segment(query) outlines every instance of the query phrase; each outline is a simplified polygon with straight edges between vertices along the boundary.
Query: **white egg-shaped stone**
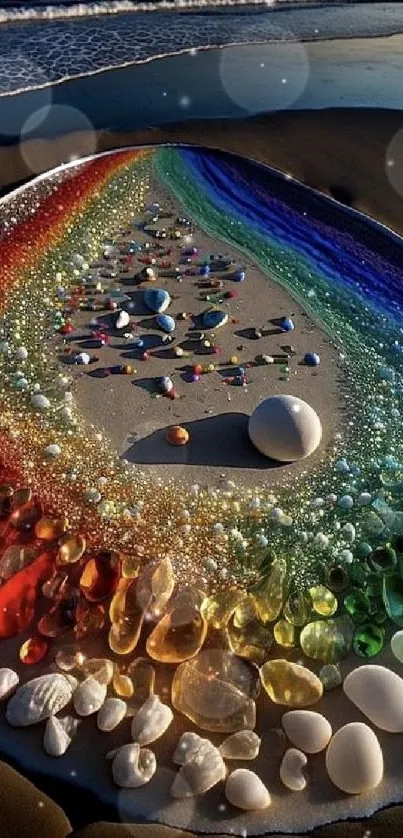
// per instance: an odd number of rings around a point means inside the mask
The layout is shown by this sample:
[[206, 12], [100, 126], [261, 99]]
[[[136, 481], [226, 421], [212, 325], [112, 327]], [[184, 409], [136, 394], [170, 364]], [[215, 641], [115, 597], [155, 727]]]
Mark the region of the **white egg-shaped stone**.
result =
[[259, 404], [251, 415], [249, 420], [248, 431], [251, 441], [257, 450], [266, 457], [283, 462], [291, 462], [303, 459], [313, 453], [320, 443], [322, 435], [322, 429], [320, 420], [317, 414], [311, 406], [300, 398], [290, 395], [276, 395], [268, 398]]
[[326, 753], [326, 768], [330, 779], [339, 789], [348, 794], [360, 794], [374, 789], [380, 782], [383, 776], [383, 754], [378, 740], [374, 732], [365, 723], [355, 722], [344, 726], [337, 731], [331, 740]]
[[287, 737], [294, 746], [304, 752], [311, 754], [318, 753], [324, 749], [328, 744], [332, 735], [332, 729], [330, 724], [326, 718], [319, 713], [308, 710], [293, 710], [284, 714], [282, 718], [282, 724]]
[[268, 790], [258, 776], [253, 772], [247, 769], [237, 769], [230, 774], [226, 782], [225, 789], [225, 795], [228, 801], [235, 807], [248, 811], [253, 811], [265, 809], [271, 804], [271, 798]]
[[380, 729], [393, 733], [403, 732], [403, 679], [391, 670], [383, 666], [377, 665], [362, 665], [353, 670], [344, 680], [343, 689], [348, 698], [353, 702], [368, 719]]
[[107, 691], [107, 687], [99, 682], [93, 677], [88, 677], [82, 682], [78, 686], [74, 694], [74, 708], [77, 714], [84, 717], [91, 715], [96, 712], [98, 712], [104, 703]]
[[119, 698], [109, 697], [100, 709], [97, 716], [97, 725], [100, 730], [104, 732], [109, 732], [115, 729], [120, 723], [126, 715], [127, 711], [127, 706], [126, 702]]

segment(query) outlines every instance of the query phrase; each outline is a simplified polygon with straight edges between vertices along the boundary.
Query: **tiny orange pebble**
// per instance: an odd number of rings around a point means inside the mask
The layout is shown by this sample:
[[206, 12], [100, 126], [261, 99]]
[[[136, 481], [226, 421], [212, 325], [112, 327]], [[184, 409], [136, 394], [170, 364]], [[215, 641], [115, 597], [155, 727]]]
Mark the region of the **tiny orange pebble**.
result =
[[170, 444], [174, 446], [182, 446], [188, 443], [189, 439], [189, 433], [184, 427], [176, 425], [171, 427], [166, 434], [166, 441]]
[[204, 369], [202, 365], [200, 364], [195, 364], [193, 368], [193, 373], [196, 375], [202, 375], [204, 371]]
[[133, 366], [128, 364], [129, 365], [123, 365], [121, 369], [122, 373], [128, 375], [134, 374], [136, 371]]
[[20, 648], [19, 655], [21, 662], [27, 665], [32, 665], [40, 662], [45, 656], [48, 650], [48, 645], [47, 641], [40, 637], [31, 637], [24, 642]]

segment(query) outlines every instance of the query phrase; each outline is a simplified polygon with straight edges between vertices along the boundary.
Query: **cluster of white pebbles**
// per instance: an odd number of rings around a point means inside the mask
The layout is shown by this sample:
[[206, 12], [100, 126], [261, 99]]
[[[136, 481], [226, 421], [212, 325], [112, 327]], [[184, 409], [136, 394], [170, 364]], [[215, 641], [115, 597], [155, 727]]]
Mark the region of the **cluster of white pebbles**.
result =
[[[107, 687], [91, 676], [80, 682], [69, 674], [51, 673], [33, 679], [20, 686], [17, 673], [4, 667], [0, 672], [0, 700], [7, 700], [6, 718], [9, 725], [23, 727], [46, 721], [43, 742], [44, 749], [50, 756], [59, 757], [66, 752], [78, 730], [81, 718], [96, 714], [99, 731], [109, 732], [115, 729], [129, 712], [123, 699], [107, 697]], [[306, 769], [310, 755], [326, 750], [325, 762], [329, 778], [337, 788], [348, 794], [359, 794], [375, 788], [382, 779], [384, 766], [382, 750], [375, 732], [368, 724], [359, 721], [346, 724], [334, 733], [328, 720], [318, 712], [307, 709], [290, 709], [282, 715], [282, 727], [290, 745], [283, 755], [279, 771], [282, 783], [292, 791], [302, 791], [308, 783]], [[182, 734], [173, 755], [173, 763], [179, 767], [170, 791], [172, 797], [181, 799], [203, 794], [218, 783], [225, 781], [225, 797], [233, 806], [246, 811], [264, 809], [271, 804], [271, 794], [255, 772], [241, 767], [229, 773], [226, 762], [237, 761], [253, 761], [259, 754], [261, 740], [253, 730], [240, 730], [230, 735], [216, 748], [210, 740], [190, 731]], [[120, 788], [137, 788], [149, 782], [157, 771], [157, 759], [149, 746], [163, 736], [174, 719], [173, 711], [153, 693], [136, 712], [131, 723], [132, 741], [110, 752], [112, 778]], [[346, 696], [376, 728], [393, 733], [403, 732], [403, 679], [388, 668], [377, 665], [363, 665], [353, 670], [344, 680], [343, 688]], [[71, 704], [76, 715], [57, 716]]]

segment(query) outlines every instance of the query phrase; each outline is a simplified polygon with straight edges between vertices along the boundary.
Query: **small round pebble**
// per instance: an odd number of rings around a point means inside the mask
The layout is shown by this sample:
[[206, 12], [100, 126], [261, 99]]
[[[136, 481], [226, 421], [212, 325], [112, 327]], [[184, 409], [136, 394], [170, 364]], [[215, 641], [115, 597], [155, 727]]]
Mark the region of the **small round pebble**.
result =
[[271, 803], [271, 798], [269, 792], [258, 776], [253, 772], [247, 769], [237, 769], [230, 774], [226, 782], [225, 789], [225, 794], [228, 801], [235, 807], [248, 811], [260, 810], [268, 807]]
[[166, 440], [169, 444], [177, 447], [185, 445], [189, 442], [189, 433], [184, 427], [180, 426], [172, 426], [167, 432], [166, 436]]
[[309, 366], [315, 367], [319, 365], [321, 361], [320, 357], [317, 353], [313, 352], [307, 352], [304, 357], [304, 363]]

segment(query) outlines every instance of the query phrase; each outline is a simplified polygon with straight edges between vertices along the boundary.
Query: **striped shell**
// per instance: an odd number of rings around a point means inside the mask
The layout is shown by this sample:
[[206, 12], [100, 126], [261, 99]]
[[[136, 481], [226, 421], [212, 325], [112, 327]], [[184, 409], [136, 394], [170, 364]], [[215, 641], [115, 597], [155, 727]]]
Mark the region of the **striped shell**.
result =
[[63, 675], [57, 673], [41, 676], [29, 681], [20, 687], [14, 695], [9, 700], [6, 711], [6, 718], [9, 724], [15, 726], [26, 726], [35, 724], [56, 714], [68, 704], [72, 697], [73, 692], [72, 687], [68, 681]]

